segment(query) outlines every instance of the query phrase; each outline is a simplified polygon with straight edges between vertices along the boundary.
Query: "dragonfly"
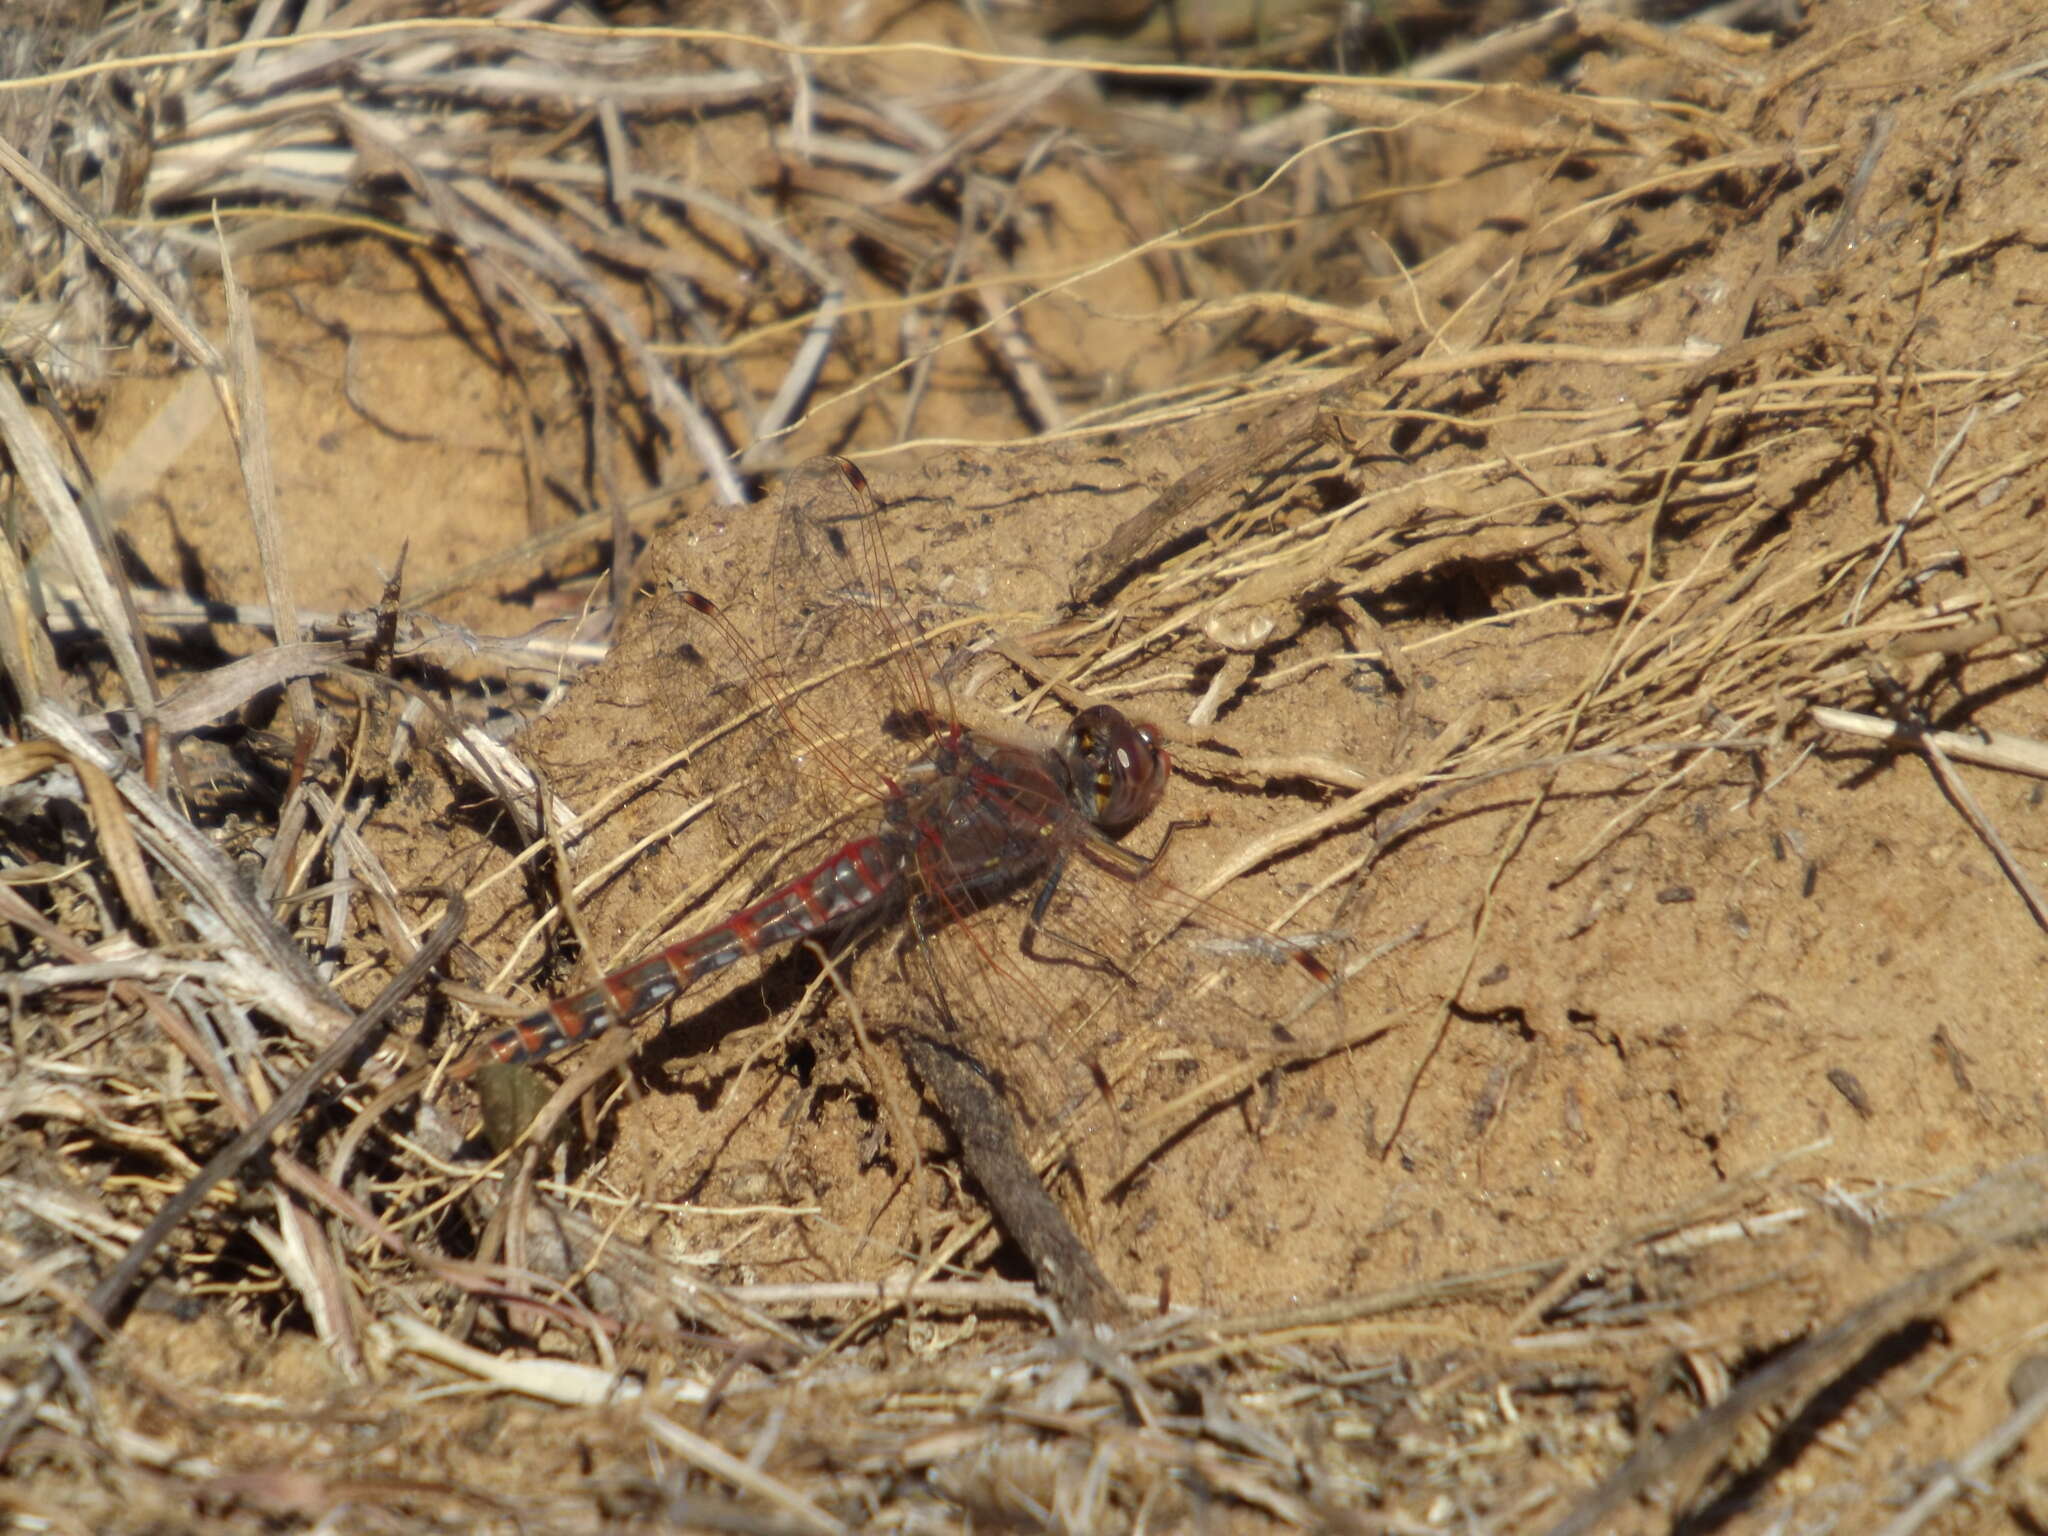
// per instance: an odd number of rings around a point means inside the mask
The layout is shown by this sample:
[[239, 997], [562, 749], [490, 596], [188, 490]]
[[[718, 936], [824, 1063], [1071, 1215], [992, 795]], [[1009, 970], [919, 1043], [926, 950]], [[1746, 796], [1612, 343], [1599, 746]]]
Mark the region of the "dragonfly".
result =
[[[714, 601], [692, 590], [677, 595], [715, 641], [774, 745], [750, 761], [778, 764], [855, 802], [861, 831], [737, 911], [572, 995], [553, 999], [481, 1041], [452, 1071], [461, 1079], [489, 1064], [531, 1063], [657, 1012], [709, 976], [750, 958], [811, 940], [836, 958], [890, 927], [903, 936], [927, 1010], [1008, 1086], [1044, 1085], [1027, 1112], [1054, 1119], [1104, 1079], [1069, 1017], [1092, 1016], [1097, 1034], [1120, 1034], [1118, 997], [1147, 996], [1155, 1008], [1183, 993], [1189, 972], [1154, 962], [1167, 937], [1186, 927], [1212, 930], [1216, 952], [1284, 958], [1305, 986], [1333, 992], [1329, 970], [1305, 947], [1279, 942], [1165, 881], [1159, 860], [1120, 841], [1160, 806], [1173, 758], [1157, 729], [1102, 702], [1079, 709], [1054, 741], [961, 722], [935, 641], [898, 590], [881, 503], [851, 460], [826, 456], [795, 469], [784, 489], [773, 570], [783, 609], [772, 644], [753, 643]], [[984, 914], [1021, 906], [1023, 931], [1014, 947], [998, 937]]]

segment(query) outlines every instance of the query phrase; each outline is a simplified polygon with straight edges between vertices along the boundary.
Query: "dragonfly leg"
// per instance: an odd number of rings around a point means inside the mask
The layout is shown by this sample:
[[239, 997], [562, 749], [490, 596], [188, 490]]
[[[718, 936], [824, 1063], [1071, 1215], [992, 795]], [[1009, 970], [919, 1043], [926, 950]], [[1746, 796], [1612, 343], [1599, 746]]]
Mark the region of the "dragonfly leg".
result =
[[1191, 818], [1176, 818], [1167, 824], [1158, 846], [1148, 855], [1142, 855], [1143, 870], [1147, 872], [1163, 860], [1175, 834], [1181, 831], [1208, 826], [1211, 818], [1205, 816]]
[[[1066, 858], [1064, 854], [1052, 868], [1034, 901], [1028, 917], [1023, 951], [1036, 960], [1049, 958], [1032, 953], [1031, 942], [1035, 936], [1043, 935], [1087, 956], [1099, 966], [1127, 982], [1132, 981], [1126, 970], [1111, 957], [1083, 941], [1049, 925], [1044, 921], [1065, 869]], [[1118, 845], [1119, 860], [1114, 863], [1104, 863], [1100, 866], [1117, 878], [1133, 882], [1145, 878], [1165, 856], [1175, 834], [1179, 831], [1208, 825], [1208, 817], [1187, 819], [1176, 819], [1168, 823], [1157, 847], [1149, 854], [1141, 854]]]
[[[1062, 963], [1034, 951], [1033, 941], [1040, 936], [1055, 941], [1086, 956], [1098, 966], [1129, 984], [1134, 978], [1110, 956], [1081, 940], [1046, 923], [1045, 918], [1066, 867], [1066, 857], [1064, 853], [1053, 865], [1030, 910], [1020, 948], [1027, 957], [1049, 963]], [[1149, 869], [1157, 853], [1144, 861], [1143, 868]]]
[[[909, 902], [904, 923], [905, 932], [896, 945], [898, 974], [914, 996], [920, 996], [936, 1004], [946, 1027], [953, 1027], [952, 1003], [943, 984], [942, 968], [934, 961], [933, 932], [924, 897]], [[912, 979], [909, 956], [914, 952], [922, 966], [924, 974], [922, 984]]]

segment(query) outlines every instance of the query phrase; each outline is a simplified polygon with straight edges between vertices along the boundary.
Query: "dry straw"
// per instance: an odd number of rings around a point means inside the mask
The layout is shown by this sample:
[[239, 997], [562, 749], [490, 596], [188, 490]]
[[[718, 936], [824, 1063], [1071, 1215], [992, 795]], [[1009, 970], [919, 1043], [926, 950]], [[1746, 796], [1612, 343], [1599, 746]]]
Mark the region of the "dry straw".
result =
[[[1244, 839], [1206, 889], [1288, 867], [1298, 910], [1342, 926], [1366, 877], [1490, 807], [1502, 820], [1471, 874], [1345, 974], [1449, 952], [1416, 1006], [1198, 1074], [1131, 1135], [1132, 1174], [1200, 1117], [1391, 1039], [1406, 1093], [1382, 1156], [1439, 1077], [1535, 830], [1585, 800], [1559, 884], [1732, 771], [1759, 801], [1821, 753], [1916, 751], [2045, 927], [2025, 864], [1954, 765], [2042, 775], [2041, 743], [1929, 718], [1940, 666], [2038, 667], [2043, 543], [2011, 532], [2041, 490], [2040, 354], [1902, 371], [1899, 341], [1933, 290], [2007, 241], [1949, 242], [1884, 115], [1766, 140], [1773, 99], [1825, 68], [1714, 30], [1656, 31], [1600, 6], [1555, 13], [1376, 83], [1278, 66], [1189, 67], [1085, 41], [1002, 48], [822, 47], [797, 34], [623, 27], [554, 3], [449, 18], [268, 5], [121, 10], [100, 31], [16, 36], [0, 102], [0, 167], [15, 190], [0, 382], [11, 513], [0, 660], [17, 712], [0, 754], [9, 1063], [0, 1095], [0, 1449], [23, 1517], [105, 1530], [374, 1518], [388, 1528], [641, 1525], [718, 1529], [1600, 1529], [1794, 1505], [1771, 1481], [1848, 1402], [1871, 1401], [1955, 1457], [1941, 1476], [1890, 1502], [1870, 1424], [1829, 1431], [1842, 1520], [1908, 1532], [1983, 1489], [2048, 1404], [2036, 1374], [2012, 1373], [2014, 1405], [1960, 1430], [1941, 1408], [2014, 1364], [1943, 1349], [1934, 1331], [2004, 1289], [2036, 1290], [2043, 1170], [2028, 1161], [1932, 1187], [1855, 1187], [1809, 1171], [1819, 1147], [1532, 1261], [1249, 1313], [1116, 1294], [1099, 1273], [1033, 1287], [989, 1278], [987, 1218], [954, 1212], [898, 1263], [859, 1278], [772, 1284], [637, 1240], [670, 1216], [718, 1223], [728, 1245], [820, 1228], [817, 1205], [778, 1197], [716, 1210], [617, 1188], [553, 1128], [612, 1124], [622, 1033], [493, 1161], [463, 1139], [464, 1101], [415, 1042], [424, 980], [482, 1014], [644, 850], [722, 808], [707, 796], [599, 858], [584, 849], [645, 787], [718, 745], [711, 735], [581, 804], [498, 737], [458, 667], [538, 692], [603, 650], [588, 638], [481, 636], [432, 614], [435, 598], [609, 539], [623, 555], [685, 485], [737, 507], [756, 473], [828, 443], [910, 450], [963, 370], [1032, 444], [1003, 462], [1057, 479], [1106, 444], [1168, 443], [1183, 460], [1072, 557], [1073, 609], [986, 645], [1026, 697], [1179, 699], [1171, 746], [1189, 776], [1293, 793], [1296, 809]], [[460, 268], [501, 364], [570, 384], [596, 486], [632, 443], [647, 483], [594, 496], [576, 519], [366, 616], [307, 612], [291, 590], [250, 267], [272, 246], [321, 237], [397, 243]], [[48, 430], [57, 396], [90, 397], [139, 317], [214, 387], [240, 466], [267, 592], [260, 609], [139, 588], [120, 564], [79, 456]], [[313, 1338], [335, 1390], [240, 1396], [166, 1375], [120, 1329], [154, 1300]], [[1118, 157], [1134, 182], [1201, 184], [1160, 226], [1041, 267], [1005, 254], [1022, 190], [1043, 166]], [[1204, 328], [1227, 363], [1089, 402], [1050, 337], [1130, 269], [1173, 274], [1148, 324], [1170, 338]], [[450, 891], [408, 889], [365, 832], [410, 756], [501, 807], [518, 849], [445, 847]], [[1236, 731], [1244, 704], [1342, 668], [1383, 678], [1407, 737], [1387, 760]], [[1619, 56], [1693, 71], [1689, 99], [1425, 80], [1592, 40]], [[225, 725], [270, 770], [259, 858], [238, 869], [198, 782], [192, 732]], [[1424, 679], [1566, 631], [1594, 641], [1503, 710], [1475, 703], [1424, 729]], [[788, 172], [784, 206], [657, 163], [639, 145], [710, 122]], [[1375, 209], [1424, 229], [1434, 195], [1507, 169], [1498, 216], [1438, 236], [1408, 265], [1355, 230]], [[1108, 74], [1274, 93], [1271, 113], [1240, 119], [1187, 100], [1119, 125], [1094, 91]], [[487, 966], [444, 964], [472, 906], [523, 895]], [[205, 671], [163, 657], [196, 626], [270, 642]], [[747, 843], [656, 922], [702, 914], [768, 854]], [[1608, 304], [1698, 323], [1654, 345], [1598, 324]], [[953, 69], [953, 99], [878, 87], [909, 60]], [[2026, 76], [1986, 57], [1955, 99], [1982, 104]], [[1513, 596], [1459, 619], [1430, 596], [1485, 583]], [[219, 345], [194, 318], [197, 286], [227, 317]], [[1042, 1274], [1066, 1260], [1058, 1233], [1025, 1247]], [[715, 1140], [746, 1113], [735, 1095], [705, 1118]], [[280, 694], [279, 740], [242, 723]], [[379, 761], [363, 721], [397, 715]]]

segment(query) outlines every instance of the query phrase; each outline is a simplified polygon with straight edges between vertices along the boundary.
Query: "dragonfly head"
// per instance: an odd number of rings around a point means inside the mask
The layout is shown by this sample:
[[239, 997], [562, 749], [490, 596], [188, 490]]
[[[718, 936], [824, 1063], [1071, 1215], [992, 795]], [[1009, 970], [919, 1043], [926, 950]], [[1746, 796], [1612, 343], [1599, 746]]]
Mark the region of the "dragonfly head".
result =
[[1170, 758], [1155, 727], [1130, 720], [1111, 706], [1094, 706], [1078, 712], [1061, 738], [1060, 754], [1066, 766], [1076, 806], [1097, 825], [1111, 832], [1122, 832], [1148, 815], [1162, 797], [1170, 770]]

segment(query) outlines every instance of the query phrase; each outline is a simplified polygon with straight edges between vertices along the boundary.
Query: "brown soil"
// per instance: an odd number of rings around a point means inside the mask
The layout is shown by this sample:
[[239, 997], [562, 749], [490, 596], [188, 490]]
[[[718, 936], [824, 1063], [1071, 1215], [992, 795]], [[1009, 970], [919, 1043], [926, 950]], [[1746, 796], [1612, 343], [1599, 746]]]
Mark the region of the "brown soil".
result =
[[[1808, 704], [2048, 741], [2038, 606], [2045, 571], [2041, 309], [2048, 287], [2048, 149], [2032, 78], [1963, 93], [2039, 53], [2039, 22], [2021, 5], [1874, 13], [1836, 2], [1766, 53], [1692, 35], [1669, 57], [1615, 45], [1580, 84], [1619, 123], [1635, 101], [1687, 100], [1701, 136], [1663, 194], [1581, 218], [1595, 187], [1645, 174], [1612, 137], [1557, 176], [1397, 140], [1388, 175], [1435, 188], [1373, 212], [1418, 273], [1329, 275], [1296, 291], [1405, 337], [1420, 303], [1446, 346], [1235, 476], [1151, 544], [1102, 601], [1075, 611], [1084, 558], [1185, 471], [1216, 458], [1369, 352], [1161, 421], [1024, 442], [1029, 416], [972, 344], [944, 352], [904, 447], [879, 389], [812, 419], [784, 453], [849, 452], [889, 507], [891, 554], [907, 601], [935, 621], [986, 614], [1020, 661], [965, 667], [975, 707], [1011, 712], [1043, 677], [1139, 639], [1083, 686], [1161, 724], [1174, 750], [1172, 879], [1191, 890], [1290, 825], [1304, 833], [1212, 894], [1242, 920], [1341, 936], [1342, 1009], [1284, 1042], [1237, 995], [1193, 1012], [1129, 1072], [1051, 1182], [1112, 1281], [1128, 1295], [1238, 1317], [1567, 1259], [1554, 1301], [1600, 1294], [1583, 1321], [1523, 1314], [1544, 1280], [1258, 1345], [1438, 1393], [1375, 1399], [1363, 1443], [1329, 1440], [1282, 1510], [1208, 1491], [1215, 1528], [1343, 1520], [1546, 1529], [1614, 1469], [1861, 1305], [1990, 1241], [1940, 1204], [2039, 1149], [2048, 1115], [2048, 938], [1985, 833], [2035, 882], [2048, 867], [2039, 779], [1958, 763], [1967, 809], [1926, 758], [1818, 727]], [[471, 294], [433, 257], [364, 237], [259, 257], [249, 271], [297, 599], [317, 614], [368, 607], [397, 567], [440, 620], [506, 636], [604, 602], [594, 541], [478, 577], [476, 563], [565, 519], [546, 476], [572, 462], [581, 402], [532, 362], [494, 368]], [[628, 1204], [615, 1237], [726, 1283], [881, 1281], [960, 1237], [967, 1272], [1018, 1272], [885, 1040], [902, 998], [882, 950], [853, 966], [867, 1043], [840, 998], [794, 1008], [801, 964], [702, 988], [598, 1100], [557, 1168]], [[2034, 1258], [2003, 1247], [1878, 1342], [1895, 1349], [1795, 1434], [1810, 1397], [1768, 1403], [1710, 1459], [1728, 1503], [1697, 1529], [1876, 1528], [2008, 1413], [2007, 1379], [2043, 1322]], [[323, 1412], [353, 1391], [293, 1318], [214, 1310], [139, 1317], [121, 1348], [149, 1378], [218, 1403], [245, 1389], [308, 1418], [280, 1437], [220, 1426], [190, 1443], [226, 1468], [344, 1464], [371, 1505], [380, 1475], [527, 1489], [627, 1476], [609, 1420], [523, 1406], [451, 1409], [441, 1433], [351, 1449]], [[573, 845], [573, 879], [659, 833], [649, 850], [580, 894], [585, 954], [558, 921], [524, 937], [558, 895], [548, 871], [475, 889], [461, 977], [517, 1001], [544, 997], [725, 910], [763, 879], [743, 746], [665, 768]], [[685, 747], [698, 723], [674, 585], [711, 592], [755, 635], [773, 522], [687, 489], [641, 514], [654, 535], [613, 650], [536, 719], [521, 748], [579, 814]], [[1327, 326], [1264, 271], [1238, 273], [1248, 321], [1160, 324], [1186, 269], [1127, 264], [1025, 315], [1028, 346], [1073, 413], [1190, 382], [1240, 379], [1284, 337]], [[157, 469], [119, 521], [134, 566], [157, 585], [262, 602], [234, 458], [217, 424]], [[425, 767], [363, 829], [404, 889], [501, 870], [516, 841], [473, 781]], [[1015, 268], [1069, 271], [1131, 246], [1173, 192], [1124, 218], [1147, 163], [1056, 167], [1028, 184], [1037, 231]], [[2026, 1442], [1930, 1528], [2037, 1528], [2048, 1516], [2038, 1447]], [[852, 1340], [865, 1359], [960, 1359], [1024, 1324], [941, 1314]], [[122, 381], [101, 408], [88, 455], [108, 467], [189, 381], [180, 375]], [[1654, 1527], [1708, 1478], [1683, 1468], [1605, 1517]], [[1966, 597], [1992, 628], [1951, 652], [1897, 648]], [[237, 1487], [227, 1503], [297, 1518], [334, 1504], [308, 1483]], [[1740, 1216], [1755, 1228], [1687, 1258], [1644, 1245]], [[1253, 662], [1211, 725], [1185, 721], [1235, 654]], [[639, 493], [646, 465], [620, 440], [595, 481]], [[469, 1041], [492, 1021], [458, 1013], [436, 1022], [429, 1049]], [[1243, 654], [1209, 635], [1260, 618], [1278, 627]], [[1309, 1388], [1273, 1421], [1331, 1428]], [[1115, 630], [1068, 647], [1061, 625], [1105, 611]], [[677, 143], [714, 180], [740, 151]], [[573, 1356], [582, 1334], [547, 1326], [532, 1344]], [[445, 1085], [438, 1102], [473, 1127], [472, 1091]], [[1067, 710], [1041, 694], [1030, 718], [1056, 730]], [[730, 801], [664, 833], [708, 792]], [[651, 1359], [690, 1358], [656, 1328]], [[144, 1432], [188, 1434], [159, 1407]], [[342, 981], [366, 1000], [381, 966]]]

